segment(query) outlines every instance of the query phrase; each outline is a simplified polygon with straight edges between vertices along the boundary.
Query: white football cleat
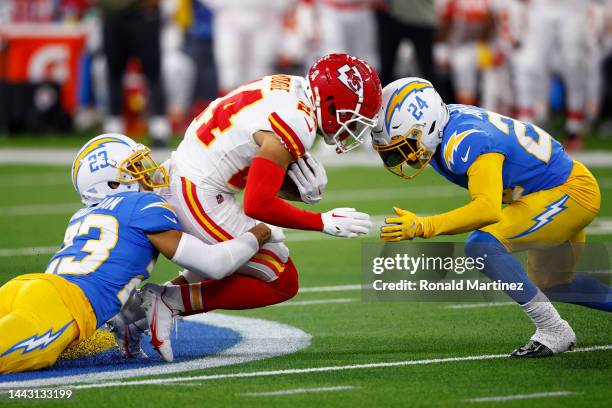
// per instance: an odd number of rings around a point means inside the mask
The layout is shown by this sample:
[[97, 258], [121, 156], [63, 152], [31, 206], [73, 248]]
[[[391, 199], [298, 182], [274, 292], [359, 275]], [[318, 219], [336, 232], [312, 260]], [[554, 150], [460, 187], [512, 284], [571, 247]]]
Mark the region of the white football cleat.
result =
[[544, 329], [537, 329], [535, 333], [527, 344], [514, 351], [511, 355], [513, 357], [546, 357], [563, 353], [564, 352], [573, 350], [576, 344], [577, 338], [571, 326], [563, 319], [560, 324], [552, 328]]
[[169, 362], [173, 361], [173, 349], [172, 351], [170, 336], [174, 318], [172, 310], [166, 305], [162, 298], [165, 287], [153, 284], [145, 284], [141, 290], [141, 294], [143, 301], [142, 306], [146, 313], [150, 331], [152, 345], [160, 354], [165, 361]]
[[146, 320], [144, 319], [134, 323], [126, 324], [121, 313], [120, 313], [107, 322], [107, 326], [109, 328], [115, 339], [118, 350], [127, 358], [148, 358], [147, 354], [143, 351], [140, 344], [142, 335], [146, 328]]

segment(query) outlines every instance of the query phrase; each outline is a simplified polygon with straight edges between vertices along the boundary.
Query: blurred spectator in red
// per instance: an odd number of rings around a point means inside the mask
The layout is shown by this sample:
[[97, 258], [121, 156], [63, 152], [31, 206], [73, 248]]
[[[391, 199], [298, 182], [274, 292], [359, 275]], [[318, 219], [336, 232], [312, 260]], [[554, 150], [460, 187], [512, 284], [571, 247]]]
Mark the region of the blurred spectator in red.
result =
[[378, 48], [380, 55], [380, 78], [384, 86], [396, 79], [395, 70], [398, 49], [402, 40], [410, 40], [413, 44], [419, 68], [420, 75], [438, 85], [433, 60], [433, 46], [436, 30], [437, 21], [434, 4], [434, 0], [385, 0], [386, 7], [377, 13], [378, 33]]
[[167, 145], [171, 134], [170, 125], [165, 116], [166, 112], [166, 103], [161, 75], [161, 56], [160, 37], [161, 21], [159, 5], [159, 0], [98, 0], [103, 16], [103, 32], [104, 52], [106, 57], [109, 86], [109, 115], [104, 122], [104, 132], [111, 132], [124, 133], [125, 126], [121, 117], [123, 105], [123, 80], [129, 60], [135, 57], [139, 60], [143, 72], [147, 80], [149, 109], [151, 115], [149, 121], [149, 130], [152, 140], [152, 145], [157, 147]]
[[491, 12], [491, 0], [445, 0], [440, 7], [440, 23], [437, 38], [438, 44], [437, 54], [443, 65], [448, 65], [451, 71], [455, 97], [458, 103], [470, 105], [476, 105], [478, 101], [478, 82], [479, 72], [483, 65], [488, 64], [489, 55], [483, 55], [488, 52], [487, 48], [493, 29], [493, 16]]

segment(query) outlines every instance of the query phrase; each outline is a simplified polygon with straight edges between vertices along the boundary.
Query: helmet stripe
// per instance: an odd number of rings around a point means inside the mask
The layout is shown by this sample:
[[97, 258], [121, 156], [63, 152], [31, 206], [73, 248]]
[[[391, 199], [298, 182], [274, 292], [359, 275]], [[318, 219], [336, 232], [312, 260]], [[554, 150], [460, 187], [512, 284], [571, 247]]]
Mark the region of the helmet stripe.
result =
[[117, 138], [111, 137], [106, 137], [95, 140], [88, 145], [85, 146], [75, 159], [73, 163], [72, 179], [74, 187], [78, 190], [76, 179], [78, 171], [81, 165], [81, 162], [85, 156], [105, 143], [111, 142], [115, 142], [124, 144], [129, 146], [129, 144], [122, 140]]
[[395, 111], [400, 109], [405, 99], [411, 94], [416, 91], [429, 88], [433, 88], [431, 83], [422, 81], [414, 81], [407, 84], [400, 88], [395, 90], [393, 94], [389, 100], [386, 110], [385, 119], [385, 124], [387, 132], [391, 131], [390, 130], [391, 120]]

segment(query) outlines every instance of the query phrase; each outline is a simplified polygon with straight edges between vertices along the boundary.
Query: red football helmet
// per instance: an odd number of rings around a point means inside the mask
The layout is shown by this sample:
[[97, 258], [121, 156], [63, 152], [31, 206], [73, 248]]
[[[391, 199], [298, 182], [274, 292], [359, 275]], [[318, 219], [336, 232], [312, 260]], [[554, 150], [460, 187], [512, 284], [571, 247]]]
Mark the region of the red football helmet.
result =
[[316, 62], [309, 71], [307, 78], [314, 100], [317, 117], [318, 127], [321, 132], [326, 143], [331, 145], [336, 144], [338, 153], [350, 151], [363, 143], [376, 123], [376, 116], [382, 105], [382, 89], [380, 81], [376, 73], [365, 61], [347, 54], [328, 54]]

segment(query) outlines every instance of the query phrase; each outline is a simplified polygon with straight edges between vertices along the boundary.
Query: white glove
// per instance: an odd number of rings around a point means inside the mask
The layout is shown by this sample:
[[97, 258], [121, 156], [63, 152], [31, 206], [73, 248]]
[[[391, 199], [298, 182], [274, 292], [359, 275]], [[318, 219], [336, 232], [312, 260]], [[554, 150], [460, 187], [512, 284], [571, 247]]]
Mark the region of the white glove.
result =
[[358, 212], [353, 208], [336, 208], [321, 215], [324, 226], [323, 228], [323, 232], [330, 235], [341, 237], [353, 238], [358, 236], [367, 234], [372, 225], [369, 214]]
[[300, 158], [289, 167], [288, 174], [298, 188], [302, 201], [309, 204], [316, 204], [322, 199], [322, 195], [328, 181], [324, 167], [319, 163], [310, 155], [305, 155], [306, 159]]
[[272, 243], [279, 243], [285, 241], [286, 237], [283, 228], [269, 224], [265, 224], [270, 228], [271, 232], [271, 237], [269, 241], [267, 242]]

